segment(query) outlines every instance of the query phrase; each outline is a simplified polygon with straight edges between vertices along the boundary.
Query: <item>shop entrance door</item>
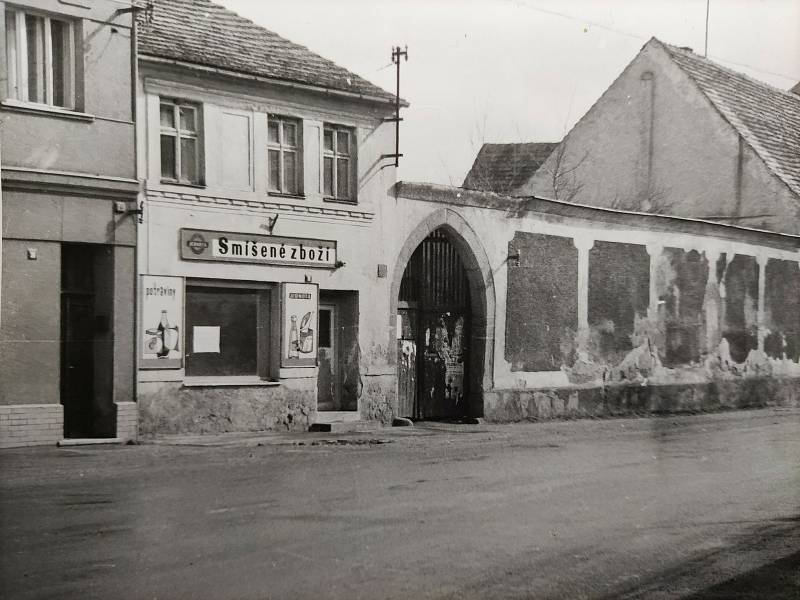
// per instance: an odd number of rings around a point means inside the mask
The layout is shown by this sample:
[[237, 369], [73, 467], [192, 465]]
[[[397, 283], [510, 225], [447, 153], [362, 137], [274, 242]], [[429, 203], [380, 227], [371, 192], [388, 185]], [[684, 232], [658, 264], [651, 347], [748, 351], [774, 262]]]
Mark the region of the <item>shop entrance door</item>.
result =
[[419, 419], [451, 419], [466, 416], [469, 411], [467, 399], [469, 381], [467, 372], [471, 318], [469, 289], [467, 275], [458, 252], [442, 229], [437, 229], [424, 240], [412, 255], [403, 276], [398, 303], [398, 312], [400, 332], [398, 346], [399, 409], [403, 416]]
[[331, 411], [340, 410], [341, 402], [339, 356], [339, 345], [336, 333], [338, 330], [336, 306], [320, 304], [319, 309], [318, 340], [318, 411]]

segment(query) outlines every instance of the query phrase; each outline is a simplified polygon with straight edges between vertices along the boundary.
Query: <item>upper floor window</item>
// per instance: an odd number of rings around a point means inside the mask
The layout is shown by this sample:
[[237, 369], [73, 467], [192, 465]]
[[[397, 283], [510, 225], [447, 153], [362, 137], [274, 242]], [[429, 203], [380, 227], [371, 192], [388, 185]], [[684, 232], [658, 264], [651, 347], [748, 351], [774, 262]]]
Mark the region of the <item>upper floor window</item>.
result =
[[200, 184], [201, 178], [199, 143], [200, 143], [199, 109], [197, 105], [175, 100], [162, 98], [160, 102], [160, 155], [162, 180], [185, 184]]
[[324, 129], [323, 152], [323, 171], [324, 195], [329, 198], [353, 203], [356, 199], [354, 180], [356, 151], [354, 129], [336, 125], [326, 125]]
[[69, 21], [7, 7], [5, 13], [7, 71], [8, 75], [9, 97], [17, 100], [71, 109], [75, 108], [75, 61], [76, 49], [74, 24]]
[[269, 115], [268, 126], [268, 188], [270, 192], [292, 195], [302, 195], [301, 174], [301, 140], [300, 123], [296, 120]]

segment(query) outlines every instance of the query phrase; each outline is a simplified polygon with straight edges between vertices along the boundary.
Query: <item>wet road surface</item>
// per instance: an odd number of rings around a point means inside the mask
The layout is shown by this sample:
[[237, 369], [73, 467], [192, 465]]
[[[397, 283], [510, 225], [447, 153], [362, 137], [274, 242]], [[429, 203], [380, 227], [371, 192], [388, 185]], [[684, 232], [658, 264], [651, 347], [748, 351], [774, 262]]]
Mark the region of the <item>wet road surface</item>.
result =
[[693, 598], [800, 598], [800, 410], [762, 410], [715, 415], [494, 426], [428, 426], [407, 435], [386, 433], [350, 439], [361, 443], [208, 447], [154, 445], [6, 450], [0, 453], [0, 598], [238, 598]]

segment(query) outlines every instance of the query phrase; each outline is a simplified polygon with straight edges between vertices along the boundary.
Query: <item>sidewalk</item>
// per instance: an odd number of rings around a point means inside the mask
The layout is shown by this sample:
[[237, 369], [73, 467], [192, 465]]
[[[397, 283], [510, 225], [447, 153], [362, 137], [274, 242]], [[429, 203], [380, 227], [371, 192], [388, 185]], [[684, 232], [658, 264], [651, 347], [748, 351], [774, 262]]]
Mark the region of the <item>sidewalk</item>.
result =
[[220, 433], [214, 434], [165, 434], [152, 437], [140, 438], [139, 444], [148, 445], [177, 446], [222, 447], [352, 445], [386, 444], [397, 440], [465, 433], [470, 434], [503, 434], [511, 436], [521, 433], [520, 429], [526, 429], [531, 436], [542, 438], [552, 434], [563, 434], [569, 432], [573, 434], [598, 434], [604, 431], [615, 431], [623, 430], [629, 433], [644, 432], [665, 423], [670, 426], [689, 425], [699, 426], [735, 420], [757, 419], [800, 414], [800, 408], [771, 408], [690, 414], [648, 415], [637, 417], [551, 420], [538, 422], [491, 423], [468, 424], [432, 421], [417, 422], [412, 427], [389, 427], [376, 423], [373, 428], [349, 432], [310, 432], [304, 431], [280, 432], [276, 431]]

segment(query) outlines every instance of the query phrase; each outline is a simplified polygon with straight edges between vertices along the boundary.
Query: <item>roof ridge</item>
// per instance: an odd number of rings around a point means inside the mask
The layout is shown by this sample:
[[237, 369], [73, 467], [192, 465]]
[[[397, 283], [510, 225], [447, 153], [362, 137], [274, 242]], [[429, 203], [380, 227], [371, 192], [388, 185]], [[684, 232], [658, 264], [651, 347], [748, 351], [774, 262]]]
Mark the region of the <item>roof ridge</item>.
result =
[[[155, 0], [153, 11], [140, 11], [140, 53], [144, 56], [153, 56], [224, 69], [232, 73], [240, 73], [314, 86], [327, 90], [352, 93], [365, 98], [389, 102], [394, 100], [395, 94], [381, 88], [364, 77], [303, 45], [287, 38], [213, 0]], [[136, 0], [137, 6], [145, 6], [144, 0]]]
[[665, 46], [668, 50], [682, 54], [691, 58], [699, 60], [709, 64], [714, 67], [722, 70], [733, 76], [745, 79], [759, 86], [766, 87], [783, 95], [789, 96], [792, 101], [796, 100], [800, 97], [789, 90], [783, 89], [743, 72], [728, 67], [706, 56], [699, 55], [691, 49], [687, 47], [676, 46], [654, 37], [652, 39]]

